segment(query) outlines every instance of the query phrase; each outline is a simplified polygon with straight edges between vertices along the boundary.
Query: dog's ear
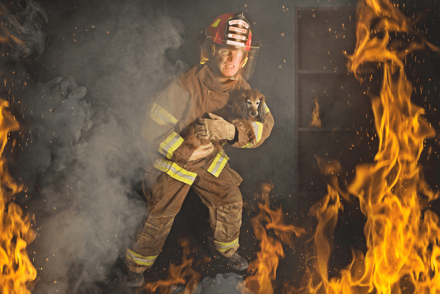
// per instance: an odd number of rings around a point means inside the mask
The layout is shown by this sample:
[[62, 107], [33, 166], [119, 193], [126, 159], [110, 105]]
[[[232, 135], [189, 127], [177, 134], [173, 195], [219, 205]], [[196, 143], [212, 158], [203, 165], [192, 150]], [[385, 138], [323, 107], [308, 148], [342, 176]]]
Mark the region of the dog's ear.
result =
[[241, 113], [242, 111], [241, 117], [244, 119], [248, 119], [249, 113], [248, 113], [249, 111], [247, 105], [247, 96], [245, 92], [241, 97], [242, 97], [241, 102]]
[[260, 103], [258, 107], [258, 116], [260, 120], [260, 122], [264, 123], [265, 119], [265, 112], [264, 114], [265, 106], [264, 108], [265, 102], [265, 97], [264, 95], [260, 93], [260, 98], [259, 96], [260, 102]]

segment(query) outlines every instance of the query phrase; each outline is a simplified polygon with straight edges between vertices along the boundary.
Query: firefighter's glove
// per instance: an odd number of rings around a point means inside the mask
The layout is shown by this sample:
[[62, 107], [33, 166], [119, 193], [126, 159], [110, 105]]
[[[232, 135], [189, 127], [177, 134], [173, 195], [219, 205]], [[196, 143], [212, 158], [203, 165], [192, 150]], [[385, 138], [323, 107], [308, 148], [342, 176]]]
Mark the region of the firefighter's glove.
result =
[[229, 140], [233, 140], [235, 136], [235, 126], [225, 120], [221, 117], [211, 113], [209, 113], [210, 119], [206, 119], [202, 118], [198, 120], [198, 122], [195, 126], [195, 133], [198, 139], [204, 139], [225, 140], [223, 139]]
[[214, 146], [211, 141], [210, 143], [201, 146], [194, 150], [188, 161], [195, 161], [206, 157], [214, 151]]

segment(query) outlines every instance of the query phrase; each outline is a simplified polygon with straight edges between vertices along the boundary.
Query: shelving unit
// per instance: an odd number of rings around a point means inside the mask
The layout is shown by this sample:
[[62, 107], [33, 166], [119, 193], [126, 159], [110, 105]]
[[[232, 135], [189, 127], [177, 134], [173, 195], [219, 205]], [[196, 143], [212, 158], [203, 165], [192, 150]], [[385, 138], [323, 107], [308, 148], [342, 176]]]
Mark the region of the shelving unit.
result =
[[[355, 8], [312, 8], [296, 7], [295, 20], [296, 29], [295, 101], [296, 116], [295, 121], [295, 190], [298, 196], [319, 194], [323, 196], [326, 190], [325, 176], [321, 174], [317, 164], [316, 157], [340, 160], [343, 165], [351, 168], [359, 159], [359, 155], [355, 152], [365, 152], [365, 150], [355, 150], [359, 144], [360, 137], [356, 130], [363, 120], [369, 119], [368, 114], [370, 107], [370, 102], [361, 85], [347, 69], [346, 64], [348, 60], [344, 53], [352, 54], [356, 44], [356, 13]], [[317, 99], [320, 111], [321, 127], [311, 126], [313, 110], [316, 106], [315, 99]]]

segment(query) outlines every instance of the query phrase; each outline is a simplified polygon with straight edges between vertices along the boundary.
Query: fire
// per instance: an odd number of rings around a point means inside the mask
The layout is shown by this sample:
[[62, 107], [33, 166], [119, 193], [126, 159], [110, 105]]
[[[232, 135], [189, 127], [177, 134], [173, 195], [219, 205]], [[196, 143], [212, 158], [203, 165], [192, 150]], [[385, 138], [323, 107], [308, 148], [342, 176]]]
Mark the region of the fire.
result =
[[160, 288], [162, 291], [158, 293], [162, 293], [167, 294], [171, 293], [172, 287], [179, 285], [185, 285], [185, 289], [184, 292], [180, 292], [178, 293], [187, 294], [192, 293], [197, 286], [197, 284], [200, 280], [200, 274], [192, 269], [192, 265], [194, 261], [194, 257], [190, 257], [191, 253], [190, 247], [190, 243], [188, 239], [181, 239], [180, 244], [183, 249], [182, 263], [179, 265], [170, 264], [170, 267], [168, 271], [168, 278], [165, 280], [161, 280], [152, 283], [148, 283], [145, 288], [147, 290], [152, 292], [150, 293], [156, 293], [156, 290]]
[[[383, 79], [379, 96], [371, 98], [377, 135], [379, 139], [379, 149], [374, 159], [374, 163], [357, 165], [355, 178], [348, 188], [350, 193], [359, 199], [361, 211], [368, 218], [364, 230], [368, 249], [366, 254], [354, 250], [352, 262], [337, 278], [328, 279], [328, 263], [331, 251], [331, 235], [336, 225], [338, 212], [342, 208], [338, 192], [329, 186], [329, 193], [321, 202], [312, 207], [311, 213], [316, 216], [319, 222], [314, 238], [316, 251], [315, 270], [311, 271], [307, 289], [307, 293], [438, 293], [440, 289], [439, 265], [438, 261], [440, 256], [439, 239], [440, 235], [439, 218], [434, 212], [427, 210], [426, 201], [421, 201], [421, 195], [427, 198], [427, 202], [437, 199], [438, 195], [430, 190], [422, 175], [422, 168], [418, 162], [425, 140], [435, 136], [435, 132], [423, 115], [425, 110], [411, 102], [412, 85], [406, 78], [403, 59], [411, 52], [426, 46], [435, 51], [440, 51], [411, 29], [412, 25], [405, 16], [390, 2], [383, 0], [366, 0], [360, 4], [358, 9], [357, 40], [356, 50], [349, 58], [349, 69], [361, 80], [362, 68], [367, 64], [377, 64], [383, 72]], [[415, 42], [408, 36], [406, 41], [392, 42], [391, 35], [405, 34], [407, 36], [418, 35]]]
[[[292, 246], [293, 234], [297, 237], [305, 233], [305, 229], [289, 225], [285, 225], [281, 208], [275, 211], [270, 209], [269, 198], [269, 194], [273, 187], [272, 183], [265, 183], [262, 187], [262, 193], [261, 197], [265, 203], [258, 203], [260, 213], [251, 220], [255, 235], [260, 242], [260, 250], [257, 254], [257, 258], [249, 264], [248, 272], [252, 275], [246, 278], [246, 287], [256, 294], [270, 294], [274, 293], [272, 283], [276, 278], [276, 271], [279, 263], [279, 259], [284, 257], [283, 243]], [[269, 236], [265, 230], [273, 229], [277, 238]]]
[[[24, 216], [22, 209], [16, 204], [12, 202], [14, 194], [21, 191], [22, 187], [16, 184], [7, 171], [5, 157], [0, 157], [0, 177], [1, 181], [0, 202], [0, 282], [1, 292], [5, 294], [21, 294], [30, 293], [29, 287], [29, 283], [37, 278], [37, 272], [29, 258], [26, 251], [26, 246], [33, 241], [36, 235], [31, 226], [33, 218], [28, 215]], [[7, 141], [8, 134], [19, 129], [19, 124], [7, 110], [8, 104], [5, 100], [0, 100], [0, 154], [3, 154]]]
[[312, 120], [310, 126], [321, 127], [320, 111], [320, 107], [318, 101], [318, 97], [316, 97], [314, 101], [315, 107], [313, 111], [311, 116]]

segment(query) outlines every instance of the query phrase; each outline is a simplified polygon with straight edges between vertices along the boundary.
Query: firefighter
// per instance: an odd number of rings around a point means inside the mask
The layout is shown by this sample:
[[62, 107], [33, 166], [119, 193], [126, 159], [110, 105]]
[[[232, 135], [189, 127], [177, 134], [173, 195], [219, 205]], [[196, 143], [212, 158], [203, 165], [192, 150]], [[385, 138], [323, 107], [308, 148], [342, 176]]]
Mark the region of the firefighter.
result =
[[201, 47], [200, 64], [175, 79], [158, 96], [148, 113], [142, 131], [143, 138], [156, 152], [158, 156], [150, 167], [145, 168], [145, 177], [144, 192], [148, 205], [149, 213], [142, 230], [136, 234], [134, 244], [126, 251], [125, 262], [127, 268], [126, 285], [130, 287], [140, 287], [144, 282], [143, 272], [152, 266], [159, 254], [169, 233], [176, 216], [191, 186], [209, 211], [210, 231], [210, 247], [216, 257], [223, 258], [232, 269], [245, 270], [248, 266], [247, 260], [237, 253], [242, 216], [242, 196], [238, 187], [242, 181], [241, 176], [228, 165], [228, 157], [223, 149], [215, 153], [212, 143], [205, 144], [194, 150], [190, 149], [179, 134], [183, 129], [198, 119], [209, 113], [209, 118], [199, 120], [194, 129], [199, 138], [226, 140], [230, 146], [241, 148], [254, 148], [260, 146], [270, 134], [275, 122], [266, 104], [264, 107], [265, 123], [253, 122], [256, 139], [252, 144], [241, 123], [231, 123], [211, 113], [226, 106], [230, 95], [235, 90], [250, 89], [247, 79], [252, 75], [259, 47], [252, 46], [251, 25], [242, 13], [238, 14], [228, 13], [217, 17], [205, 32], [206, 38]]

